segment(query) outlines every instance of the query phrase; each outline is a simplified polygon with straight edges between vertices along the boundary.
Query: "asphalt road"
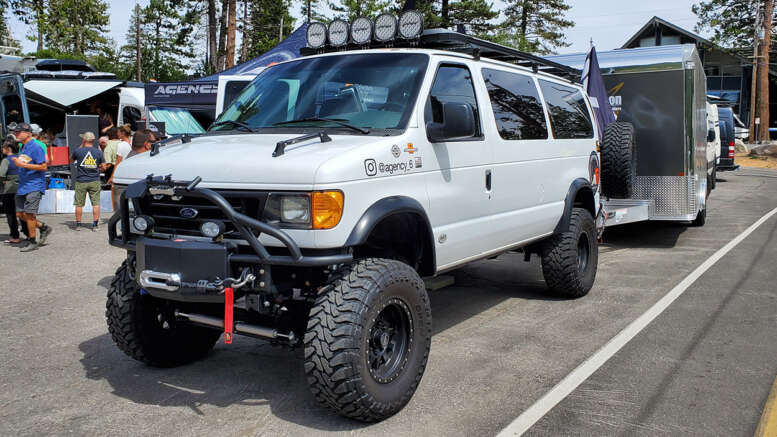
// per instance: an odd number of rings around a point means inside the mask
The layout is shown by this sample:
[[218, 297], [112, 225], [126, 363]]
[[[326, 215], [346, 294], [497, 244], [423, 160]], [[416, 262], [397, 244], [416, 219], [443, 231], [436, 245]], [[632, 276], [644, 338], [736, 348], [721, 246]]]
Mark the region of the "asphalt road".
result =
[[[434, 334], [428, 369], [413, 400], [402, 412], [383, 423], [368, 425], [341, 418], [316, 405], [306, 386], [300, 351], [291, 352], [254, 339], [238, 336], [232, 345], [219, 344], [205, 360], [179, 368], [162, 370], [147, 367], [128, 358], [113, 345], [104, 321], [105, 291], [124, 253], [107, 245], [105, 228], [98, 233], [70, 231], [71, 216], [48, 216], [43, 219], [55, 228], [48, 245], [33, 253], [24, 253], [5, 245], [0, 250], [0, 435], [208, 435], [223, 436], [348, 434], [473, 436], [496, 434], [617, 333], [654, 304], [702, 262], [777, 205], [777, 172], [746, 170], [723, 175], [710, 200], [707, 225], [701, 228], [651, 223], [612, 228], [605, 235], [595, 287], [587, 297], [573, 301], [546, 297], [538, 260], [525, 264], [517, 253], [477, 263], [455, 272], [456, 285], [431, 293]], [[528, 435], [699, 435], [752, 436], [777, 370], [777, 221], [774, 216], [695, 282], [675, 303], [531, 429]], [[0, 238], [5, 239], [5, 222], [0, 223]]]

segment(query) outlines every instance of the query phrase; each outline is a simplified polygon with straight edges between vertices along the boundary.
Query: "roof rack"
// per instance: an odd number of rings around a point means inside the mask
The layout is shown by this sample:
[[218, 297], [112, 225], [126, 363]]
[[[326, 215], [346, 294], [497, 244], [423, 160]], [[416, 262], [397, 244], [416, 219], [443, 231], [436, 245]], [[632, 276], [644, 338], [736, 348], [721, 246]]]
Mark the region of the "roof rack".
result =
[[[417, 40], [403, 40], [399, 39], [383, 44], [374, 42], [369, 46], [373, 48], [388, 47], [412, 47], [443, 50], [469, 54], [477, 58], [487, 58], [502, 61], [529, 68], [536, 72], [540, 71], [561, 77], [575, 83], [580, 83], [581, 71], [519, 50], [446, 29], [425, 29]], [[300, 49], [302, 57], [313, 54], [366, 48], [362, 46], [348, 44], [347, 47], [335, 48], [329, 47], [317, 50], [307, 47]]]

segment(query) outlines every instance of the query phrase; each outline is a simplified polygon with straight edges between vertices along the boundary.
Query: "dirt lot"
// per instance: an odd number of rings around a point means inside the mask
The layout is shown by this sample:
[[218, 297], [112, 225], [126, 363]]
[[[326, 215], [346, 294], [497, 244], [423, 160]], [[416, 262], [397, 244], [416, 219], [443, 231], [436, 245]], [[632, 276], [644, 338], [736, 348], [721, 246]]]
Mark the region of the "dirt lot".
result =
[[737, 153], [735, 156], [735, 163], [740, 165], [743, 167], [759, 168], [772, 169], [777, 169], [777, 158], [771, 157], [754, 157], [750, 156], [746, 153]]

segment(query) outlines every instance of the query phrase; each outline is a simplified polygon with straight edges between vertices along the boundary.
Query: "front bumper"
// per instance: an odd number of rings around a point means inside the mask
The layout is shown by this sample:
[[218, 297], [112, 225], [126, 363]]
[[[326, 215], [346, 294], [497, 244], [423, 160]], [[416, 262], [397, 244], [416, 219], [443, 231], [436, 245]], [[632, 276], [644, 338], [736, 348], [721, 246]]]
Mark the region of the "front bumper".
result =
[[[203, 296], [213, 296], [214, 292], [202, 284], [212, 284], [233, 273], [236, 265], [251, 265], [264, 266], [268, 272], [270, 266], [319, 267], [348, 263], [353, 260], [353, 255], [346, 250], [304, 252], [288, 234], [276, 227], [238, 212], [218, 192], [205, 188], [197, 188], [200, 178], [190, 182], [177, 182], [170, 179], [150, 176], [131, 185], [121, 194], [119, 210], [110, 218], [108, 225], [109, 243], [113, 246], [136, 252], [138, 263], [137, 276], [146, 271], [161, 275], [178, 275], [176, 288], [173, 279], [145, 282], [152, 294], [179, 300], [202, 300]], [[173, 196], [195, 196], [205, 198], [219, 208], [234, 225], [250, 248], [248, 252], [239, 250], [235, 243], [220, 241], [204, 242], [185, 237], [161, 239], [131, 233], [129, 203], [133, 202], [135, 210], [139, 210], [139, 199], [145, 196], [160, 193]], [[271, 254], [260, 242], [257, 236], [262, 233], [272, 236], [284, 245], [289, 254]]]

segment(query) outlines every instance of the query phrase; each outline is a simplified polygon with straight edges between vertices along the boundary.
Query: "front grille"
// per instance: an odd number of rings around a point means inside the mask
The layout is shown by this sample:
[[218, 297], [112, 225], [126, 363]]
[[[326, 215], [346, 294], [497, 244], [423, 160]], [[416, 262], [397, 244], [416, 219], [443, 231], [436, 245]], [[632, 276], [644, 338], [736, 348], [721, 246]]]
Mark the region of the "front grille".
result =
[[[205, 198], [196, 196], [182, 196], [179, 200], [175, 200], [172, 196], [146, 196], [141, 203], [141, 213], [153, 217], [155, 224], [155, 232], [178, 235], [201, 236], [200, 226], [204, 221], [214, 220], [223, 222], [226, 226], [224, 238], [238, 237], [238, 233], [234, 225], [226, 217], [220, 208]], [[225, 198], [236, 211], [253, 218], [260, 219], [266, 203], [267, 193], [251, 191], [223, 191], [219, 190], [218, 193]], [[184, 217], [181, 211], [188, 208], [198, 211], [195, 217]]]

